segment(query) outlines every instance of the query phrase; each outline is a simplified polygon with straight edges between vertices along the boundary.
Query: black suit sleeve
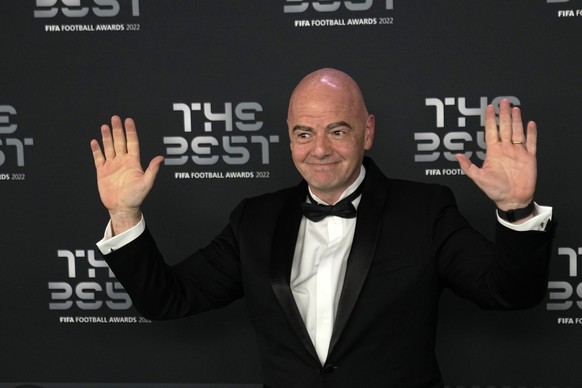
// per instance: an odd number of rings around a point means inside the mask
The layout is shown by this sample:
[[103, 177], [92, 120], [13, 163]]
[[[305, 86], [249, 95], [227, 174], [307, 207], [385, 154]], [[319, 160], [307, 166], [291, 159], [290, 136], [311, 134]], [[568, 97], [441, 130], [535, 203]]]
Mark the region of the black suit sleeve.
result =
[[514, 231], [497, 223], [494, 244], [470, 227], [466, 220], [458, 212], [453, 195], [448, 188], [441, 187], [436, 191], [430, 208], [431, 230], [440, 278], [445, 286], [457, 294], [474, 302], [484, 309], [520, 309], [532, 307], [539, 303], [544, 296], [547, 288], [548, 269], [553, 231], [552, 227], [546, 231]]
[[243, 296], [240, 274], [240, 262], [237, 239], [234, 230], [244, 207], [244, 202], [233, 211], [230, 224], [204, 248], [199, 250], [176, 265], [171, 266], [166, 263], [148, 228], [139, 237], [127, 245], [104, 256], [108, 264], [130, 296], [135, 307], [144, 317], [155, 320], [179, 318], [211, 309], [222, 307]]

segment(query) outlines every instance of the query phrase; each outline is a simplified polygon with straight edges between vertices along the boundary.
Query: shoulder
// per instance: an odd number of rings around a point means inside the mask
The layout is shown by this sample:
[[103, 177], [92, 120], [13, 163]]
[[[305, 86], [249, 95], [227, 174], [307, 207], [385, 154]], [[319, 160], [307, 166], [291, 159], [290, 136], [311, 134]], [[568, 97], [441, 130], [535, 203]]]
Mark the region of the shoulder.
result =
[[399, 193], [403, 195], [410, 195], [414, 194], [431, 197], [439, 193], [448, 193], [453, 196], [452, 191], [449, 187], [444, 185], [433, 183], [426, 183], [422, 182], [399, 179], [389, 179], [390, 188], [394, 191]]
[[415, 215], [421, 217], [424, 215], [439, 214], [448, 209], [456, 211], [457, 205], [454, 195], [451, 189], [446, 186], [440, 184], [428, 183], [399, 179], [389, 179], [387, 181], [388, 188], [386, 192], [385, 202], [388, 209], [397, 214], [401, 213], [411, 216]]
[[282, 211], [291, 212], [300, 209], [300, 204], [304, 201], [307, 194], [307, 185], [303, 181], [297, 185], [281, 189], [273, 192], [266, 193], [256, 196], [246, 198], [241, 201], [231, 214], [231, 220], [244, 218], [251, 219], [248, 221], [256, 220], [265, 221], [278, 216]]
[[367, 176], [368, 180], [367, 189], [371, 191], [378, 190], [386, 190], [389, 200], [410, 200], [424, 202], [429, 201], [433, 198], [451, 198], [454, 202], [454, 196], [450, 188], [441, 184], [431, 183], [427, 183], [409, 180], [393, 178], [388, 178], [371, 159], [368, 159], [365, 165], [367, 169]]
[[303, 201], [307, 193], [307, 185], [303, 181], [295, 186], [283, 188], [275, 191], [266, 193], [251, 197], [249, 197], [244, 200], [248, 205], [255, 206], [275, 206], [278, 204], [284, 204], [290, 201]]

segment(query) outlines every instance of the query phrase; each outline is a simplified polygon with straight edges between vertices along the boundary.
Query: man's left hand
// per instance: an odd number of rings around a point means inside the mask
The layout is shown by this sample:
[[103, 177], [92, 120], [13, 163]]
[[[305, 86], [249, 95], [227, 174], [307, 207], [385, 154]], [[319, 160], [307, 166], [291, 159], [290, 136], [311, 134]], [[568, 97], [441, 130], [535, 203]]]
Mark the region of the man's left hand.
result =
[[503, 99], [500, 104], [499, 127], [497, 126], [494, 107], [490, 105], [486, 108], [485, 119], [485, 138], [487, 146], [486, 157], [481, 169], [472, 163], [464, 154], [457, 154], [456, 158], [461, 168], [496, 205], [500, 209], [505, 211], [526, 207], [533, 199], [537, 176], [536, 152], [537, 138], [537, 130], [535, 122], [528, 122], [527, 127], [527, 135], [524, 131], [520, 109], [516, 107], [511, 108], [508, 99]]

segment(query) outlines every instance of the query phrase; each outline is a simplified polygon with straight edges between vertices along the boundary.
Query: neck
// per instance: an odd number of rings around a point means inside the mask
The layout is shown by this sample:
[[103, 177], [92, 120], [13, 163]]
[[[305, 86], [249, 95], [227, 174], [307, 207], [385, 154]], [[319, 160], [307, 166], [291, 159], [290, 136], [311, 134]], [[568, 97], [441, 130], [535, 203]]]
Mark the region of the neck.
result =
[[364, 179], [366, 174], [366, 169], [362, 164], [358, 177], [347, 188], [342, 191], [337, 190], [333, 192], [320, 191], [309, 186], [309, 190], [312, 196], [317, 200], [325, 203], [329, 205], [333, 205], [349, 195], [353, 192], [360, 186]]
[[329, 205], [332, 205], [338, 202], [341, 197], [343, 192], [337, 193], [331, 193], [321, 192], [314, 190], [310, 187], [309, 186], [309, 190], [312, 196], [316, 198], [317, 201], [320, 201], [325, 203]]

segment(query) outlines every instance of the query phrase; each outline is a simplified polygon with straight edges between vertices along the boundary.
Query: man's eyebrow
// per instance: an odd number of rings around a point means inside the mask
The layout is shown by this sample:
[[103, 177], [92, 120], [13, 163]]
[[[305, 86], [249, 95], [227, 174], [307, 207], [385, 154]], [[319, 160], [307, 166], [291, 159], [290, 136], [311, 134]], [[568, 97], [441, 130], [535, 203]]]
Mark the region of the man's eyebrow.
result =
[[352, 127], [350, 124], [344, 121], [340, 121], [338, 122], [332, 123], [327, 126], [327, 129], [334, 129], [340, 127], [346, 127], [351, 129]]
[[313, 128], [307, 126], [299, 125], [295, 125], [292, 129], [293, 133], [295, 131], [302, 131], [313, 132]]
[[[326, 128], [328, 130], [332, 130], [336, 128], [342, 127], [346, 127], [352, 130], [352, 126], [348, 123], [344, 121], [338, 121], [340, 122], [335, 122], [327, 125]], [[292, 128], [292, 132], [297, 131], [314, 132], [314, 130], [312, 127], [301, 125], [296, 125]]]

